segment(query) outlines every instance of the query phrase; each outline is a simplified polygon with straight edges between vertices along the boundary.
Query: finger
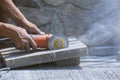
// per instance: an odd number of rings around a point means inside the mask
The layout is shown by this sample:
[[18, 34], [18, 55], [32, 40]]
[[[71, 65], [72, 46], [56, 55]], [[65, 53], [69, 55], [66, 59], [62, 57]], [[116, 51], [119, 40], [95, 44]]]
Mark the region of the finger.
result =
[[20, 50], [24, 50], [24, 47], [19, 47], [18, 49]]
[[30, 51], [30, 46], [28, 42], [25, 42], [25, 46], [24, 49], [28, 51], [29, 49]]
[[16, 46], [16, 49], [23, 50], [24, 50], [24, 46]]
[[15, 45], [16, 49], [23, 50], [24, 50], [24, 46], [22, 42], [21, 44], [17, 44]]
[[40, 31], [40, 34], [45, 34], [45, 32]]
[[29, 40], [31, 46], [35, 51], [37, 49], [37, 45], [31, 37]]
[[37, 27], [35, 31], [38, 33], [36, 34], [45, 34], [45, 32], [40, 31], [39, 27], [38, 29]]

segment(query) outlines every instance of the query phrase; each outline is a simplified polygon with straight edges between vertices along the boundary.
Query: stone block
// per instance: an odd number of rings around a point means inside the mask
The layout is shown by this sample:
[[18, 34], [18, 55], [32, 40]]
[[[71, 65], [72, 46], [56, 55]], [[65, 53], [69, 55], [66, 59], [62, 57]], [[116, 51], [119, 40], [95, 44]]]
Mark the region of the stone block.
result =
[[[77, 61], [78, 60], [77, 58], [82, 56], [84, 55], [88, 55], [88, 53], [87, 46], [80, 42], [80, 41], [74, 39], [70, 39], [69, 37], [69, 47], [67, 48], [55, 50], [51, 50], [39, 49], [36, 51], [27, 51], [29, 52], [17, 50], [13, 48], [4, 49], [0, 50], [2, 58], [6, 67], [15, 68], [20, 67], [33, 65], [38, 64], [46, 63], [50, 62], [54, 62], [63, 60], [63, 62], [59, 62], [58, 64], [62, 64], [64, 63], [64, 59], [66, 63], [69, 59], [71, 60], [76, 58], [76, 60], [77, 62], [75, 63], [79, 63], [79, 61]], [[71, 64], [73, 64], [72, 61]], [[66, 65], [68, 65], [67, 63]]]

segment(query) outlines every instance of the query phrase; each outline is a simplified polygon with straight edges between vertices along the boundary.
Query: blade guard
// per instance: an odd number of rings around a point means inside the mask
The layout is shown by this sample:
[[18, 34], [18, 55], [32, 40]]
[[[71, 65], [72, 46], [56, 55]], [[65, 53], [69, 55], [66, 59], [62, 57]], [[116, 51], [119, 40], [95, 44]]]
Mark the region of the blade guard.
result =
[[68, 40], [66, 36], [62, 34], [55, 34], [51, 36], [48, 42], [48, 48], [51, 50], [59, 49], [66, 48], [69, 46]]

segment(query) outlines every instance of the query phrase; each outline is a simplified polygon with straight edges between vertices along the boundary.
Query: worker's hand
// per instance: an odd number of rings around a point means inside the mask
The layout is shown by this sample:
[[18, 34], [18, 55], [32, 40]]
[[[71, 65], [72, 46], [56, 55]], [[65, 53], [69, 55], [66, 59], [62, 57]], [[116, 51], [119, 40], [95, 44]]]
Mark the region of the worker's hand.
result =
[[19, 27], [18, 26], [16, 30], [18, 34], [17, 35], [15, 38], [12, 38], [12, 42], [13, 42], [16, 48], [17, 49], [24, 50], [28, 50], [32, 47], [34, 49], [38, 48], [37, 47], [36, 43], [34, 41], [26, 31], [25, 29]]
[[37, 26], [26, 19], [23, 20], [22, 19], [18, 26], [20, 26], [25, 29], [26, 29], [28, 33], [37, 34], [46, 34], [40, 30]]
[[17, 49], [24, 50], [29, 50], [31, 48], [36, 49], [37, 47], [36, 43], [34, 41], [27, 32], [24, 28], [18, 27], [14, 25], [10, 24], [2, 23], [0, 25], [0, 34], [1, 36], [10, 38]]

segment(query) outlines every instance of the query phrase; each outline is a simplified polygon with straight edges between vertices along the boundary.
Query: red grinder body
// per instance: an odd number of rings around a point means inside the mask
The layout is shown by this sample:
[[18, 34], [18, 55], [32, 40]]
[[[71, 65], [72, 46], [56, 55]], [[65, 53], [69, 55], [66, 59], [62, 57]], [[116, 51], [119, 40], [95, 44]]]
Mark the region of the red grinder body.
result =
[[68, 47], [68, 40], [64, 35], [60, 34], [53, 34], [55, 35], [51, 34], [46, 34], [42, 35], [31, 35], [31, 36], [37, 45], [38, 48], [42, 48], [53, 49], [57, 49], [64, 48]]
[[43, 35], [32, 35], [33, 40], [34, 40], [37, 45], [38, 48], [48, 48], [48, 42], [51, 36], [51, 34], [47, 34]]

